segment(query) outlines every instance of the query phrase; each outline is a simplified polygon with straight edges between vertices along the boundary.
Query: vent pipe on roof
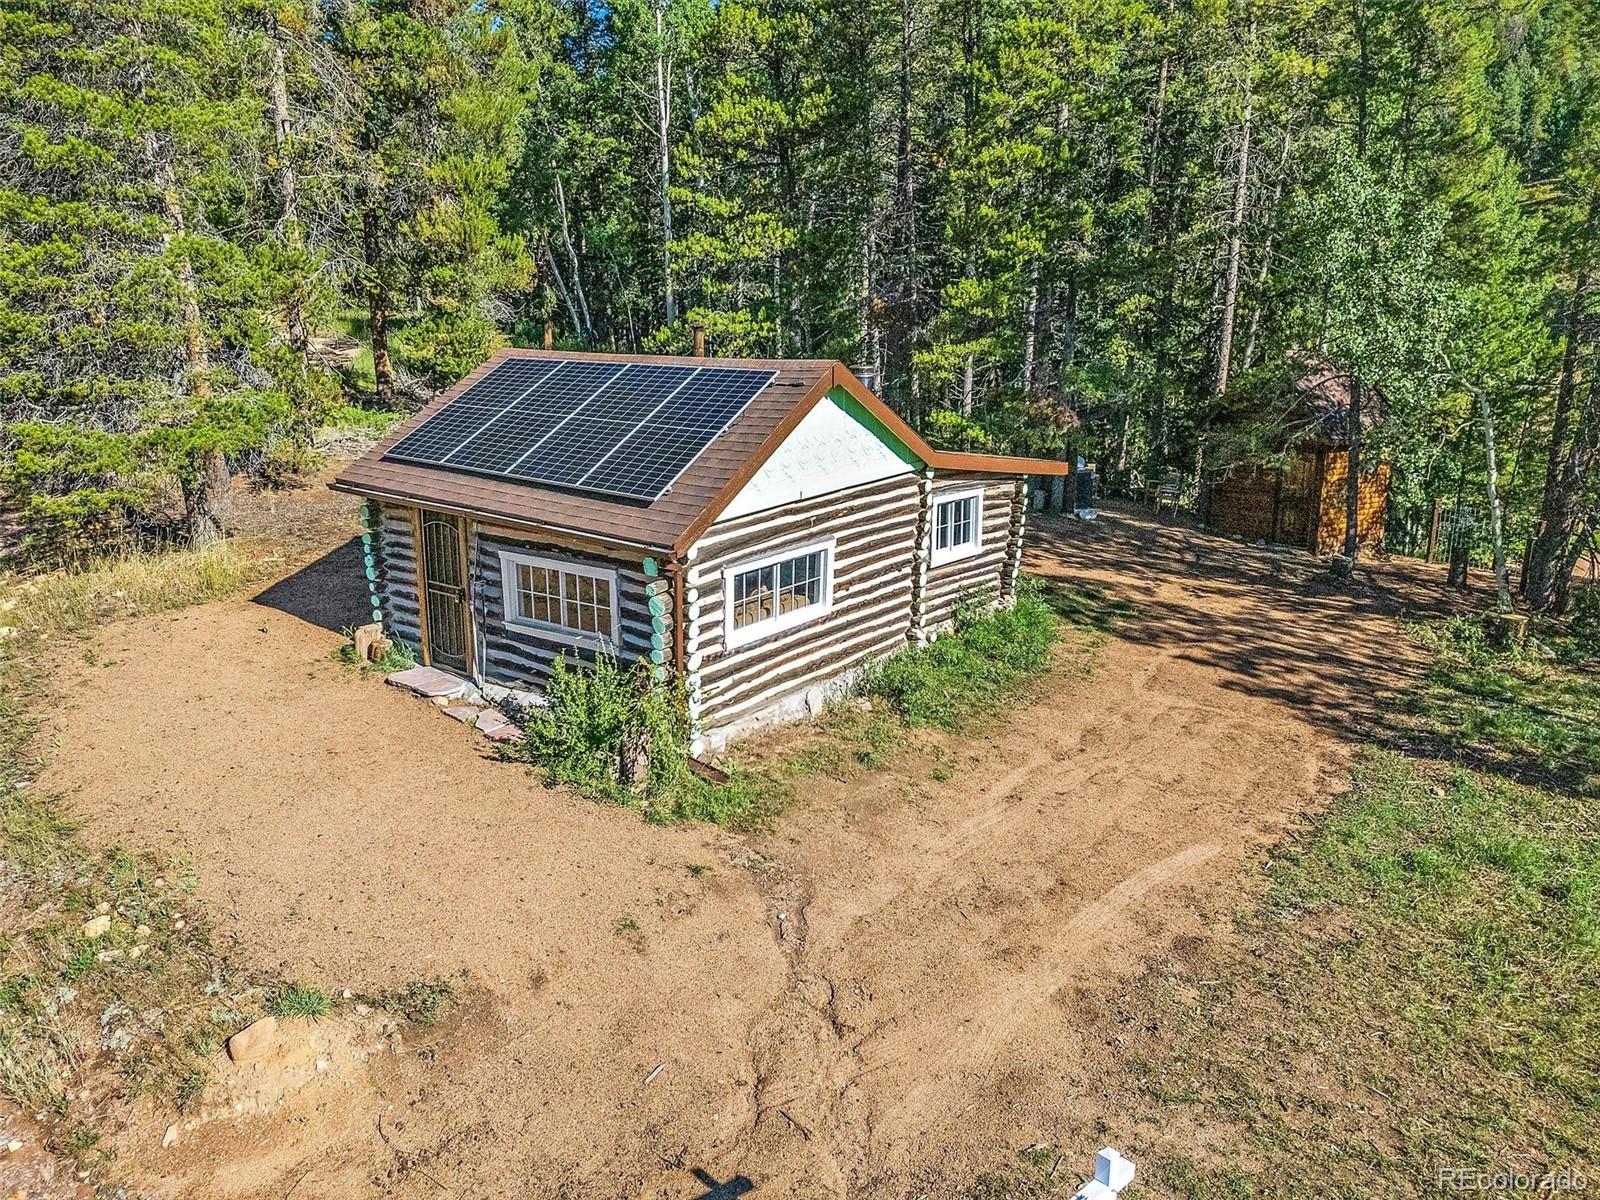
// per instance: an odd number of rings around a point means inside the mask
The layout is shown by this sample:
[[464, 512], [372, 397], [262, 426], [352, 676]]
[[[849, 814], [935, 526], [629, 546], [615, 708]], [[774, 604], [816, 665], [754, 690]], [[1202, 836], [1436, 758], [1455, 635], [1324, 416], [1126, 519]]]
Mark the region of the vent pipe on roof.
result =
[[543, 340], [543, 348], [548, 351], [553, 349], [554, 345], [554, 334], [553, 321], [547, 319], [544, 325]]
[[877, 395], [881, 394], [881, 373], [869, 365], [851, 367], [852, 372], [868, 390]]
[[693, 336], [693, 357], [706, 357], [705, 330], [703, 322], [695, 321], [692, 326]]

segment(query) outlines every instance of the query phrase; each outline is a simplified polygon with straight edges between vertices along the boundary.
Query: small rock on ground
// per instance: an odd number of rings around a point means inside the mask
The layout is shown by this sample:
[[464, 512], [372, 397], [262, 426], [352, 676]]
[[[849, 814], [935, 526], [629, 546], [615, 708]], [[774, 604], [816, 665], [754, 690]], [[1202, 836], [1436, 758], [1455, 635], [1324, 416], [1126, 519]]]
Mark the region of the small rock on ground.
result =
[[231, 1060], [237, 1063], [249, 1062], [261, 1057], [271, 1048], [276, 1036], [277, 1022], [271, 1015], [257, 1020], [228, 1039], [227, 1051]]
[[85, 938], [97, 938], [106, 934], [110, 930], [111, 920], [110, 915], [102, 914], [83, 922], [82, 933]]

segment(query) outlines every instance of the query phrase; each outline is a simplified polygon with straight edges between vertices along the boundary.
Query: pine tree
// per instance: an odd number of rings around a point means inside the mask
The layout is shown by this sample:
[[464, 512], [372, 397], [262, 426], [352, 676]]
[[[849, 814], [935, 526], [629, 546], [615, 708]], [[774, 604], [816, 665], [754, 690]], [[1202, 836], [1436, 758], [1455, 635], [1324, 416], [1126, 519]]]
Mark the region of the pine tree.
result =
[[189, 537], [201, 541], [218, 533], [230, 458], [261, 444], [286, 412], [283, 396], [259, 370], [263, 315], [256, 305], [260, 265], [220, 233], [249, 202], [253, 180], [235, 169], [259, 124], [259, 102], [249, 85], [246, 50], [211, 0], [139, 0], [115, 8], [62, 1], [7, 10], [4, 93], [6, 156], [0, 195], [0, 317], [10, 333], [0, 363], [0, 394], [12, 446], [4, 472], [7, 489], [23, 498], [33, 545], [67, 551], [91, 550], [119, 531], [161, 523], [170, 487], [179, 491]]

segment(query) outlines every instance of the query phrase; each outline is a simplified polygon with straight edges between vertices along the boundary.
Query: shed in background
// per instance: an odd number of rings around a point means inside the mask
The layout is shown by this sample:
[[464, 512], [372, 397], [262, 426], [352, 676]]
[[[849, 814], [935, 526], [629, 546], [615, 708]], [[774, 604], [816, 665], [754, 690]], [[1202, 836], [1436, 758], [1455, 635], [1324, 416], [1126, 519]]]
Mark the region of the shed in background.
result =
[[[1244, 462], [1217, 471], [1208, 479], [1202, 502], [1201, 519], [1219, 531], [1275, 544], [1302, 547], [1320, 555], [1338, 553], [1343, 548], [1347, 523], [1347, 484], [1351, 438], [1349, 427], [1350, 375], [1321, 359], [1308, 359], [1279, 404], [1262, 406], [1238, 419], [1271, 429], [1271, 462]], [[1357, 540], [1363, 547], [1382, 544], [1388, 507], [1390, 467], [1377, 456], [1363, 454], [1357, 520]], [[1370, 429], [1382, 417], [1386, 402], [1380, 390], [1369, 388], [1363, 392], [1363, 429]]]

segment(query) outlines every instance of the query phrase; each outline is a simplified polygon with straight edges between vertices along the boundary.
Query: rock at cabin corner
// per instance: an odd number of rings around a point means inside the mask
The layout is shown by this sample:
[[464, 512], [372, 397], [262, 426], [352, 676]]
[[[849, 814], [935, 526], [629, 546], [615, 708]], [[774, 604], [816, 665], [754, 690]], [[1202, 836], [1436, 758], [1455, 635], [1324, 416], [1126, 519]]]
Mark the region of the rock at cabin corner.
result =
[[230, 1059], [236, 1063], [245, 1063], [262, 1057], [271, 1047], [275, 1039], [278, 1022], [271, 1015], [257, 1020], [228, 1039], [227, 1050]]

